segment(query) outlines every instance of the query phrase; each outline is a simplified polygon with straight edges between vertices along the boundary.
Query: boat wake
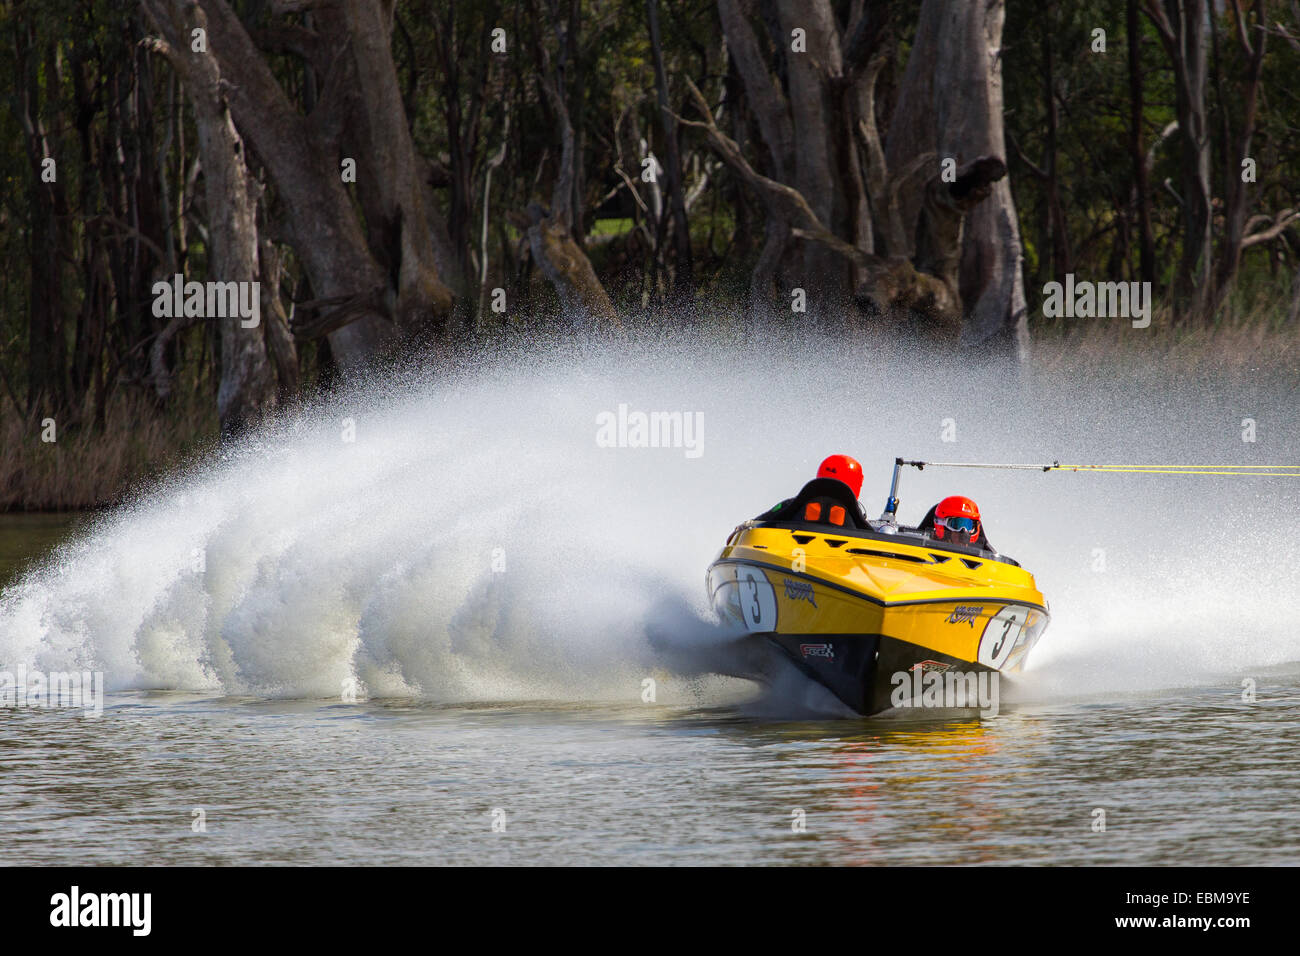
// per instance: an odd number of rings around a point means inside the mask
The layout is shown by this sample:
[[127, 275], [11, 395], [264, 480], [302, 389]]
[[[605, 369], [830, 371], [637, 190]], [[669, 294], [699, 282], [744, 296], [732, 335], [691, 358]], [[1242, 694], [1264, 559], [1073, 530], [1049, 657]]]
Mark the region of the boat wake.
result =
[[[410, 373], [337, 393], [105, 514], [0, 596], [0, 669], [103, 670], [109, 689], [161, 688], [271, 697], [414, 696], [438, 702], [539, 699], [626, 700], [707, 704], [752, 694], [754, 680], [789, 698], [792, 668], [716, 627], [703, 594], [703, 570], [733, 525], [797, 490], [827, 452], [847, 451], [865, 463], [867, 511], [878, 510], [894, 455], [1006, 460], [1296, 461], [1300, 438], [1283, 393], [1261, 383], [1193, 387], [1137, 376], [1096, 381], [1008, 377], [1004, 369], [950, 368], [814, 338], [702, 343], [698, 337], [650, 343], [521, 349], [449, 374]], [[1297, 482], [1130, 475], [926, 473], [907, 477], [900, 516], [914, 521], [939, 496], [962, 492], [979, 500], [993, 541], [1034, 571], [1054, 618], [1019, 686], [1029, 698], [1162, 688], [1233, 677], [1300, 658], [1295, 540], [1277, 517], [1297, 514]], [[1254, 417], [1268, 442], [1244, 444], [1235, 425]]]

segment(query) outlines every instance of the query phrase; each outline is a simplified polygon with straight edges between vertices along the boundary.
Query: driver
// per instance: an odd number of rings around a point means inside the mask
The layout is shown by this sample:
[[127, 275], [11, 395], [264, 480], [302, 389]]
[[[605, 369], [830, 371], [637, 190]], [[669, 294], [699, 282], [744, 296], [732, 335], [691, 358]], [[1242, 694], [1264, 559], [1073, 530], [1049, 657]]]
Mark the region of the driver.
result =
[[949, 496], [932, 507], [916, 530], [932, 535], [936, 540], [994, 551], [985, 535], [978, 506], [972, 499], [962, 496]]

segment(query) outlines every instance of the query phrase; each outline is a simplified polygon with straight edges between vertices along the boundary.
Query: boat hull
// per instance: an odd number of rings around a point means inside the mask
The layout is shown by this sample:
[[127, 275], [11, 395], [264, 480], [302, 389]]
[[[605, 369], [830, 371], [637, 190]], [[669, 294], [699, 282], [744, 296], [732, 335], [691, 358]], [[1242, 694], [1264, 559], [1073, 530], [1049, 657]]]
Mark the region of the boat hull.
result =
[[1012, 562], [991, 559], [880, 535], [811, 534], [805, 529], [749, 524], [739, 528], [708, 570], [707, 584], [711, 601], [720, 618], [780, 647], [800, 669], [822, 684], [856, 712], [869, 716], [914, 698], [913, 691], [940, 681], [950, 686], [970, 686], [959, 676], [1018, 671], [1049, 622], [1049, 610], [1031, 575]]

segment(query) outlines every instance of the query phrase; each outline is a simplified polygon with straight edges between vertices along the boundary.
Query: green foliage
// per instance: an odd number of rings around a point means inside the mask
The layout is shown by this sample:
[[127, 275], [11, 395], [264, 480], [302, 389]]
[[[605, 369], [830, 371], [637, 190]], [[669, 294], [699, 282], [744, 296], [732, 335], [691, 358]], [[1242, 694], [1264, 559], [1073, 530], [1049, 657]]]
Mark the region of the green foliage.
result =
[[[1026, 286], [1031, 316], [1038, 316], [1042, 285], [1066, 270], [1054, 260], [1047, 181], [1032, 168], [1049, 169], [1046, 69], [1048, 45], [1054, 54], [1052, 88], [1059, 114], [1055, 170], [1071, 255], [1070, 270], [1083, 277], [1139, 280], [1135, 170], [1130, 145], [1130, 73], [1125, 0], [1089, 0], [1080, 3], [1009, 0], [1004, 38], [1005, 118], [1011, 181], [1026, 251]], [[1183, 246], [1179, 133], [1161, 136], [1176, 118], [1174, 74], [1170, 59], [1150, 19], [1143, 12], [1139, 17], [1144, 108], [1141, 119], [1142, 150], [1151, 154], [1150, 190], [1158, 299], [1169, 291]], [[1262, 213], [1300, 206], [1296, 186], [1300, 156], [1286, 145], [1294, 141], [1300, 101], [1288, 80], [1300, 65], [1300, 52], [1273, 36], [1268, 44], [1252, 155], [1257, 159], [1259, 180], [1252, 193]], [[1216, 201], [1214, 227], [1216, 247], [1223, 242], [1224, 228], [1222, 214], [1229, 160], [1223, 134], [1225, 122], [1235, 132], [1240, 129], [1245, 64], [1228, 7], [1214, 4], [1220, 51], [1210, 68], [1209, 125], [1213, 149], [1212, 189]], [[1265, 248], [1255, 247], [1243, 256], [1243, 277], [1265, 261]], [[1106, 30], [1107, 52], [1091, 52], [1092, 30]]]
[[[151, 314], [147, 283], [171, 267], [199, 277], [207, 271], [206, 208], [194, 126], [182, 87], [166, 62], [140, 45], [151, 31], [136, 0], [10, 0], [0, 3], [0, 66], [7, 108], [0, 111], [0, 251], [9, 267], [0, 276], [0, 386], [7, 414], [29, 417], [56, 401], [74, 424], [93, 430], [123, 401], [154, 407], [147, 352], [162, 323]], [[532, 261], [525, 235], [529, 203], [550, 207], [561, 151], [560, 116], [543, 89], [544, 76], [559, 84], [577, 141], [577, 200], [573, 227], [607, 290], [620, 308], [651, 314], [668, 301], [677, 264], [667, 228], [648, 211], [667, 201], [639, 178], [646, 153], [667, 156], [644, 0], [397, 0], [393, 48], [399, 88], [417, 152], [429, 164], [430, 196], [446, 228], [458, 275], [446, 276], [474, 311], [481, 274], [538, 317], [554, 307], [555, 293]], [[1002, 56], [1007, 162], [1020, 221], [1029, 312], [1042, 332], [1041, 288], [1067, 269], [1098, 280], [1140, 278], [1126, 17], [1129, 0], [1007, 0]], [[762, 245], [766, 210], [714, 155], [697, 128], [676, 131], [691, 204], [689, 230], [697, 301], [742, 301]], [[715, 0], [658, 0], [671, 111], [695, 119], [685, 80], [694, 80], [757, 167], [766, 163], [756, 122], [725, 48]], [[1170, 290], [1183, 243], [1179, 135], [1163, 135], [1176, 114], [1173, 65], [1151, 21], [1140, 14], [1141, 150], [1151, 154], [1150, 193], [1157, 301]], [[1300, 92], [1300, 52], [1276, 31], [1269, 36], [1251, 154], [1259, 170], [1249, 210], [1267, 216], [1300, 205]], [[1221, 320], [1284, 323], [1296, 265], [1294, 228], [1280, 240], [1248, 248]], [[1213, 3], [1219, 40], [1209, 94], [1214, 197], [1222, 203], [1230, 177], [1228, 140], [1241, 128], [1246, 63], [1228, 7]], [[179, 335], [170, 353], [176, 406], [213, 401], [220, 372], [212, 328], [199, 325]], [[869, 0], [867, 10], [887, 22], [877, 116], [886, 131], [916, 30], [917, 0]], [[306, 116], [319, 104], [325, 84], [303, 57], [280, 47], [265, 59], [292, 106]], [[33, 322], [42, 239], [53, 230], [59, 251], [53, 260], [60, 312], [46, 329]], [[250, 28], [311, 29], [310, 14], [279, 15], [267, 0], [231, 3]], [[283, 239], [283, 208], [255, 155], [249, 160], [265, 187], [260, 216], [265, 232]], [[331, 368], [326, 348], [302, 344], [303, 387], [326, 386]], [[296, 258], [289, 253], [285, 293], [313, 298]], [[1068, 262], [1061, 259], [1052, 227], [1051, 186], [1059, 197]], [[57, 378], [36, 390], [41, 350], [58, 352]], [[58, 160], [58, 193], [39, 182], [39, 161], [46, 153]], [[1270, 1], [1269, 20], [1300, 36], [1289, 6]], [[771, 36], [759, 28], [758, 39], [783, 83]], [[845, 24], [859, 4], [833, 0], [835, 15]], [[496, 28], [505, 29], [506, 54], [489, 49]], [[1106, 53], [1090, 49], [1097, 28], [1106, 30]], [[1055, 144], [1049, 138], [1049, 101], [1057, 107]], [[1213, 224], [1216, 244], [1224, 237], [1221, 206]]]

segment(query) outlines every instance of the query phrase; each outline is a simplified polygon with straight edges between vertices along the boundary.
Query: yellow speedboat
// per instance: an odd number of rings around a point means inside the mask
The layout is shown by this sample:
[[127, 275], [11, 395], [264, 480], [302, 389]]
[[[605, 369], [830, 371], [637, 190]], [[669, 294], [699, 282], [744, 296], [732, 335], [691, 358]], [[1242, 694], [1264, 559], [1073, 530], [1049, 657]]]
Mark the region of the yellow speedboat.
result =
[[769, 514], [736, 527], [708, 570], [706, 586], [719, 617], [780, 646], [799, 667], [860, 714], [869, 715], [889, 708], [909, 686], [920, 687], [922, 676], [937, 672], [950, 682], [955, 675], [1018, 671], [1050, 620], [1048, 604], [1031, 575], [1011, 558], [984, 549], [943, 542], [895, 522], [899, 468], [908, 462], [897, 459], [888, 506], [880, 520], [868, 521], [848, 486], [834, 479], [814, 478], [773, 520]]

